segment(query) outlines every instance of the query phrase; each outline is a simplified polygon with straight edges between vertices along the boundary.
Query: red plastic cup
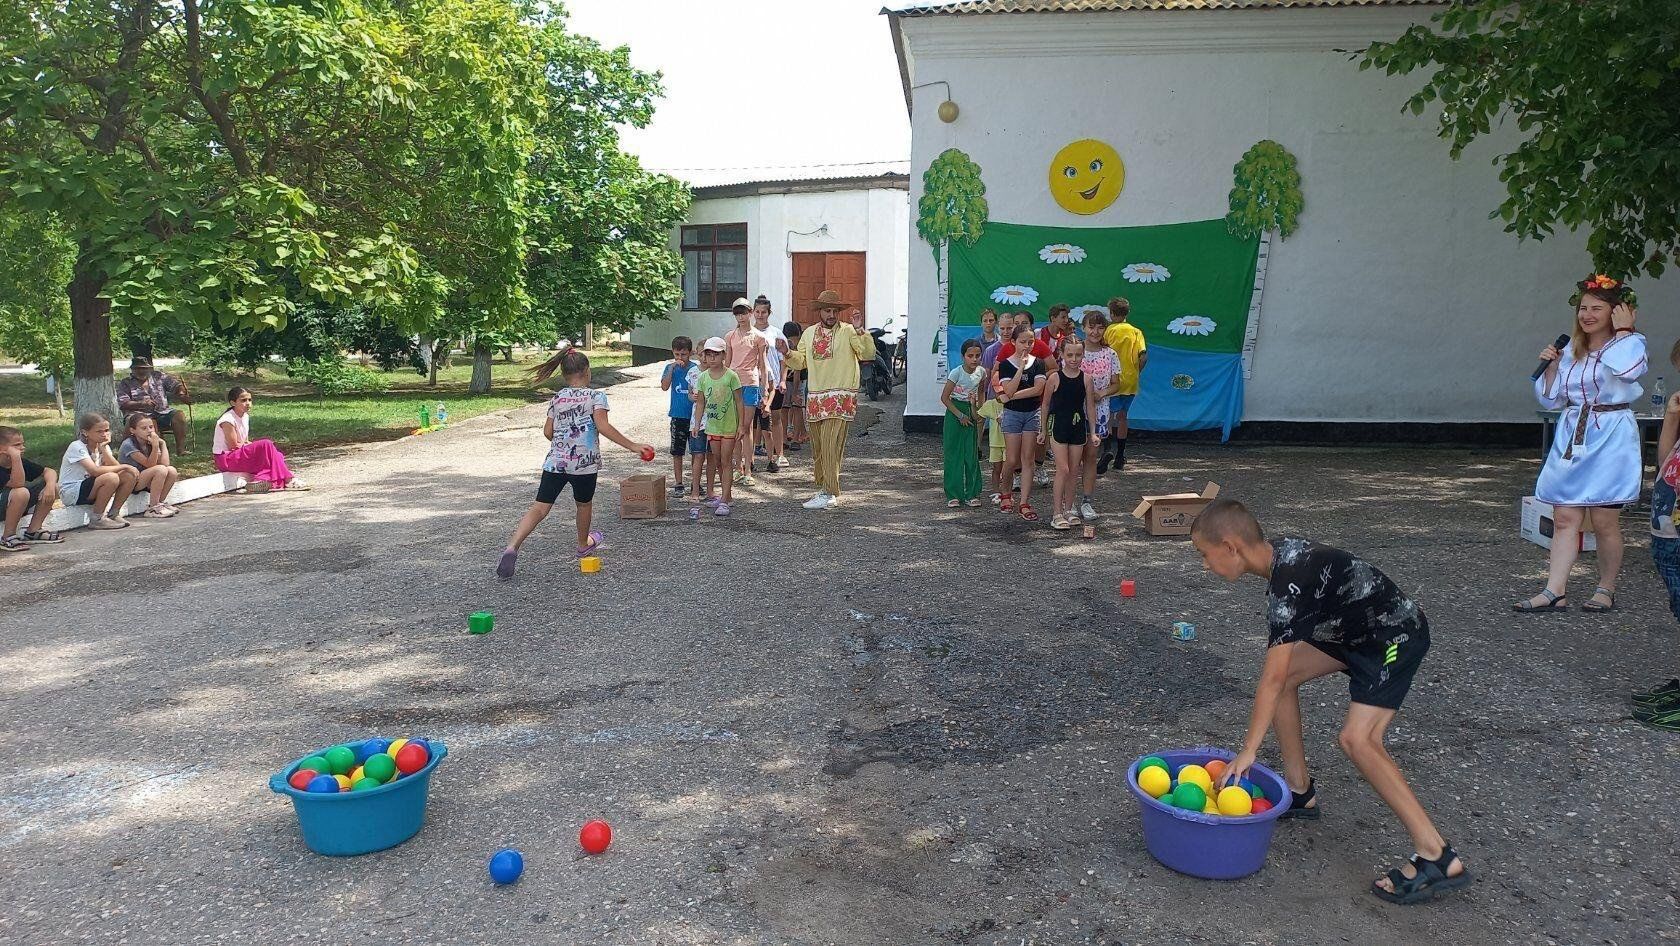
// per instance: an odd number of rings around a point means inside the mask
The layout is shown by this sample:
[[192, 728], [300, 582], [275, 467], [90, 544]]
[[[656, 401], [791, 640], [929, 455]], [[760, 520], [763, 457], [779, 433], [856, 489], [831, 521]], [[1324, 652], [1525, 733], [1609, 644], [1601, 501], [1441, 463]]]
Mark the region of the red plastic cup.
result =
[[1131, 579], [1123, 579], [1120, 584], [1120, 593], [1123, 598], [1134, 598], [1136, 592], [1135, 581]]

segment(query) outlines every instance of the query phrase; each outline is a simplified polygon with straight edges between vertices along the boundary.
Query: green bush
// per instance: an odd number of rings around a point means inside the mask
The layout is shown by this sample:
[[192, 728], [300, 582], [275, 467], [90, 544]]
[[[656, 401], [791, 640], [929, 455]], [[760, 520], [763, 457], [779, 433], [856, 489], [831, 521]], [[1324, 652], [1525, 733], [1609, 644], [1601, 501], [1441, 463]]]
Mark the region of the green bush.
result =
[[329, 395], [383, 392], [391, 386], [391, 379], [381, 372], [346, 361], [339, 357], [332, 357], [317, 361], [294, 359], [287, 363], [287, 371], [290, 376], [312, 385], [321, 396]]

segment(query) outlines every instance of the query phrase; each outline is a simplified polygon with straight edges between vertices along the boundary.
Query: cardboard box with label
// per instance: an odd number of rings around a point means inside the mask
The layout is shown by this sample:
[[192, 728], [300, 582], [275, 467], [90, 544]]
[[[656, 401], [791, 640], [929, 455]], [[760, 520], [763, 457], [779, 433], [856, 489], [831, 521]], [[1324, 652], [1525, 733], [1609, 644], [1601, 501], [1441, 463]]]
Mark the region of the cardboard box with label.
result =
[[[1554, 531], [1553, 506], [1532, 496], [1525, 496], [1521, 502], [1521, 515], [1520, 534], [1526, 539], [1549, 550], [1552, 546]], [[1590, 521], [1583, 521], [1583, 530], [1579, 536], [1579, 551], [1596, 551], [1596, 537], [1592, 531]]]
[[667, 506], [666, 476], [661, 474], [637, 473], [620, 480], [620, 519], [652, 519], [664, 517]]
[[1217, 483], [1209, 482], [1202, 492], [1144, 496], [1132, 514], [1145, 523], [1148, 534], [1158, 536], [1188, 536], [1194, 522], [1204, 508], [1218, 495], [1220, 488]]

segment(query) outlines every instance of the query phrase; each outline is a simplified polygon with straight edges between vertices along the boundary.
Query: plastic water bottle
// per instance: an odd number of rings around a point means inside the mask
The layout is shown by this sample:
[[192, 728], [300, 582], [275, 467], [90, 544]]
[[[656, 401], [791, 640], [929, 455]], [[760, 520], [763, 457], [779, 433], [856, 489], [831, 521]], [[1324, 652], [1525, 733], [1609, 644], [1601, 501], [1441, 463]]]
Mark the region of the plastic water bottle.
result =
[[439, 426], [445, 426], [447, 423], [448, 412], [444, 403], [439, 402], [435, 413], [436, 423]]
[[1656, 415], [1662, 415], [1665, 410], [1666, 394], [1665, 381], [1663, 377], [1659, 376], [1654, 383], [1650, 394], [1651, 414]]

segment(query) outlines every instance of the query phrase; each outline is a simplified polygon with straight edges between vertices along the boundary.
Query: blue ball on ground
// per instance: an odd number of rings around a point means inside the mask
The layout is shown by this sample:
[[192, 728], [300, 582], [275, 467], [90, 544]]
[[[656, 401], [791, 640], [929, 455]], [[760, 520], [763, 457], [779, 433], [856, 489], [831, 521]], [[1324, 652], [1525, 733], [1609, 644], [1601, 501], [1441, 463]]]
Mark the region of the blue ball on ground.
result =
[[493, 882], [498, 885], [511, 884], [519, 879], [523, 871], [523, 856], [515, 849], [503, 849], [493, 854], [488, 863], [488, 872]]

